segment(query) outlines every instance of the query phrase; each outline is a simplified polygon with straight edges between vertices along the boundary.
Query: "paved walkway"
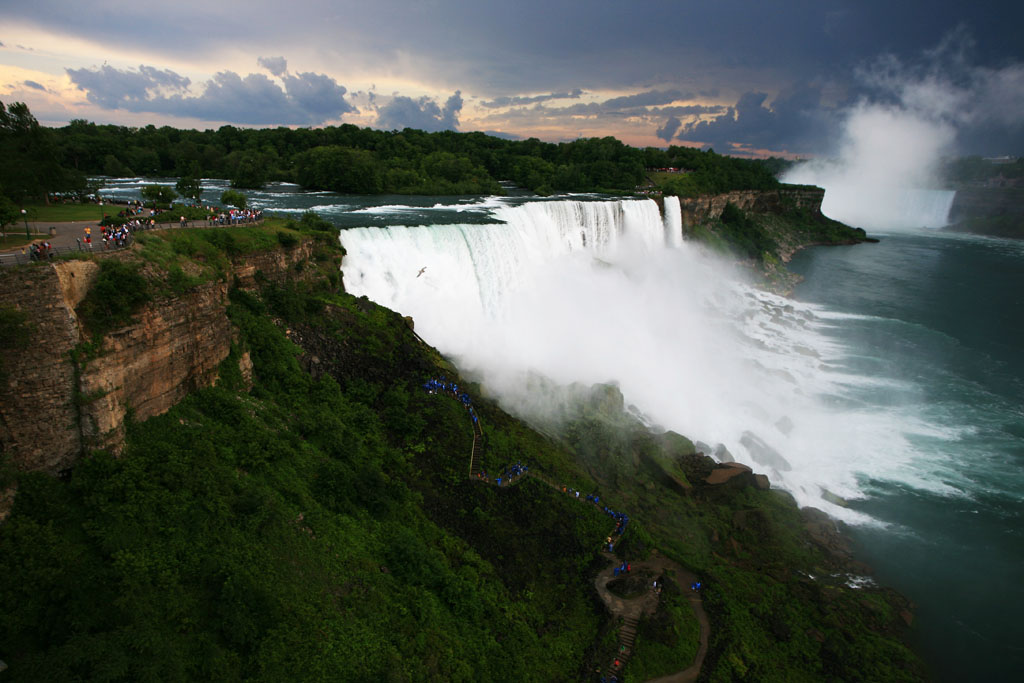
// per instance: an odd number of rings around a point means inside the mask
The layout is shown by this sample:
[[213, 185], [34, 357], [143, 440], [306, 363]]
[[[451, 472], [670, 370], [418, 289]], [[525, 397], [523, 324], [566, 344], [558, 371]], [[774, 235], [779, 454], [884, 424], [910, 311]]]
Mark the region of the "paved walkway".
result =
[[[101, 231], [98, 221], [73, 221], [52, 223], [44, 222], [28, 222], [29, 229], [35, 243], [49, 242], [56, 255], [82, 251], [97, 254], [110, 253], [119, 249], [115, 247], [104, 249], [101, 240]], [[0, 239], [0, 267], [29, 262], [27, 254], [28, 244], [5, 248]], [[244, 223], [224, 225], [208, 225], [206, 220], [188, 221], [187, 228], [225, 228], [248, 225], [260, 224], [262, 220], [252, 223]], [[145, 230], [181, 229], [180, 223], [176, 220], [169, 222], [156, 224], [155, 228], [145, 228]], [[82, 241], [86, 227], [92, 227], [93, 245], [90, 251]], [[20, 235], [21, 231], [12, 229], [8, 226], [7, 234]], [[56, 231], [54, 235], [49, 234], [51, 227]]]
[[[595, 588], [613, 618], [623, 618], [618, 641], [619, 653], [607, 670], [609, 675], [619, 676], [632, 654], [639, 620], [644, 616], [654, 614], [658, 608], [660, 592], [650, 587], [643, 595], [628, 599], [613, 595], [606, 587], [622, 562], [606, 549], [602, 554], [611, 563], [595, 577]], [[601, 505], [585, 497], [581, 498], [578, 492], [556, 484], [542, 475], [527, 469], [514, 477], [492, 480], [484, 474], [481, 467], [482, 429], [479, 419], [467, 395], [454, 384], [443, 380], [430, 380], [425, 387], [430, 394], [445, 394], [463, 403], [472, 419], [473, 437], [468, 475], [473, 480], [504, 487], [518, 484], [530, 477], [560, 493], [568, 495], [585, 504], [592, 504], [601, 511]], [[690, 591], [688, 600], [700, 627], [698, 650], [691, 666], [682, 671], [648, 681], [647, 683], [691, 683], [698, 678], [708, 648], [710, 625], [699, 592]], [[657, 550], [653, 550], [649, 559], [631, 563], [631, 571], [648, 571], [654, 576], [669, 575], [684, 591], [699, 579], [674, 561], [659, 554]], [[620, 539], [625, 530], [617, 525], [608, 538]]]

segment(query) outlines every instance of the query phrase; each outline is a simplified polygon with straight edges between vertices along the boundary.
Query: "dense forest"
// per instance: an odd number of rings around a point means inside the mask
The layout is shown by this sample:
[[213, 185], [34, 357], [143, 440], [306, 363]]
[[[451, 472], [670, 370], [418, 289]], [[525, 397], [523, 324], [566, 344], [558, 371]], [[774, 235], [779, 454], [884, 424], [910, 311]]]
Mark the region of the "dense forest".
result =
[[0, 178], [0, 186], [12, 199], [85, 189], [87, 176], [208, 177], [227, 178], [238, 188], [257, 188], [269, 181], [293, 181], [307, 188], [357, 194], [501, 194], [500, 180], [540, 193], [600, 191], [628, 194], [649, 183], [652, 169], [676, 169], [657, 184], [667, 193], [688, 196], [738, 189], [768, 189], [778, 186], [771, 164], [729, 157], [685, 147], [637, 149], [611, 137], [582, 139], [558, 144], [535, 139], [509, 140], [475, 132], [382, 131], [348, 124], [321, 128], [242, 129], [231, 126], [202, 131], [150, 126], [140, 128], [97, 124], [78, 119], [63, 128], [49, 129], [39, 126], [25, 105], [16, 102], [7, 108], [0, 130], [0, 150], [7, 159], [31, 161], [30, 168], [46, 169], [30, 175], [11, 173]]

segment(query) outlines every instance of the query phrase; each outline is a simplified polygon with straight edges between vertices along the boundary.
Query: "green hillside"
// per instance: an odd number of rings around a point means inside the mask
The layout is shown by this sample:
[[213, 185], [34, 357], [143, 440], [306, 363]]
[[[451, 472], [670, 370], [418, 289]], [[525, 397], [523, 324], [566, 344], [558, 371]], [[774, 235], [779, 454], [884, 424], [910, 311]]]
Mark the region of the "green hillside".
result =
[[[547, 437], [505, 413], [459, 376], [457, 368], [419, 340], [399, 314], [339, 291], [327, 257], [322, 278], [286, 286], [265, 282], [254, 292], [233, 287], [229, 312], [240, 341], [223, 365], [218, 386], [195, 392], [163, 416], [130, 425], [123, 454], [92, 453], [63, 478], [3, 470], [1, 483], [18, 482], [13, 514], [0, 528], [0, 651], [6, 681], [328, 680], [545, 681], [594, 680], [615, 654], [620, 624], [609, 616], [594, 589], [594, 576], [610, 563], [600, 552], [613, 525], [601, 505], [629, 512], [630, 526], [615, 546], [616, 562], [649, 559], [655, 551], [701, 576], [712, 636], [701, 679], [766, 681], [918, 680], [920, 663], [901, 643], [903, 600], [883, 590], [848, 588], [843, 561], [819, 548], [804, 531], [806, 519], [782, 496], [750, 486], [713, 487], [703, 483], [713, 465], [679, 435], [651, 433], [617, 409], [613, 389], [598, 388], [595, 400]], [[672, 673], [692, 658], [696, 626], [677, 593], [688, 587], [669, 584], [657, 614], [639, 624], [637, 649], [624, 678]], [[483, 430], [482, 466], [493, 475], [512, 462], [528, 463], [531, 475], [502, 488], [468, 476], [475, 430], [461, 402], [423, 389], [424, 382], [441, 375], [466, 389]], [[177, 291], [181, 262], [161, 261], [156, 236], [136, 249], [152, 291]], [[202, 245], [200, 271], [232, 257], [238, 247], [212, 241]], [[559, 490], [562, 485], [600, 496], [600, 506], [581, 502]], [[251, 384], [238, 368], [246, 351], [254, 363]], [[309, 237], [308, 226], [292, 223], [287, 229]]]

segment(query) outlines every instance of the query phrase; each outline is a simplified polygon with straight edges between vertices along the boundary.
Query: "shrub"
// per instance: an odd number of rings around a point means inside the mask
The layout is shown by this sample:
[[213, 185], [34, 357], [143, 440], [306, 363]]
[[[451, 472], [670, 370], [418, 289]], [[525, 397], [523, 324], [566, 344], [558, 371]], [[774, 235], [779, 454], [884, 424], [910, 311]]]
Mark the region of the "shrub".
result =
[[112, 260], [103, 260], [99, 274], [78, 308], [78, 313], [93, 334], [101, 336], [114, 329], [131, 324], [133, 315], [141, 305], [150, 300], [149, 283], [140, 273], [138, 265]]
[[277, 240], [281, 246], [290, 249], [296, 246], [299, 241], [295, 234], [290, 232], [278, 231], [276, 234]]

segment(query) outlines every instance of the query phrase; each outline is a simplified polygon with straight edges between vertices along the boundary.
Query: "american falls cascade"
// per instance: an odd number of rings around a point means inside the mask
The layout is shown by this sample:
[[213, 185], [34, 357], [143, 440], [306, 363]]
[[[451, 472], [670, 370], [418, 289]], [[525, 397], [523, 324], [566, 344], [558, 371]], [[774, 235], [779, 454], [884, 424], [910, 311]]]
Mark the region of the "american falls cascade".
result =
[[[347, 252], [343, 265], [346, 289], [414, 318], [417, 333], [475, 376], [510, 410], [528, 418], [546, 405], [537, 386], [616, 382], [626, 399], [648, 422], [727, 449], [735, 459], [769, 475], [774, 485], [789, 489], [802, 505], [815, 505], [851, 522], [868, 522], [862, 515], [822, 500], [824, 491], [846, 498], [859, 498], [858, 472], [914, 478], [908, 462], [916, 456], [908, 435], [933, 433], [936, 428], [894, 409], [878, 410], [856, 399], [858, 392], [880, 389], [898, 394], [914, 389], [847, 370], [843, 351], [820, 330], [841, 323], [843, 315], [767, 293], [745, 283], [739, 272], [682, 237], [678, 200], [667, 197], [664, 218], [653, 200], [535, 201], [492, 209], [496, 223], [345, 229], [340, 238]], [[909, 482], [928, 489], [935, 484], [922, 480]]]

